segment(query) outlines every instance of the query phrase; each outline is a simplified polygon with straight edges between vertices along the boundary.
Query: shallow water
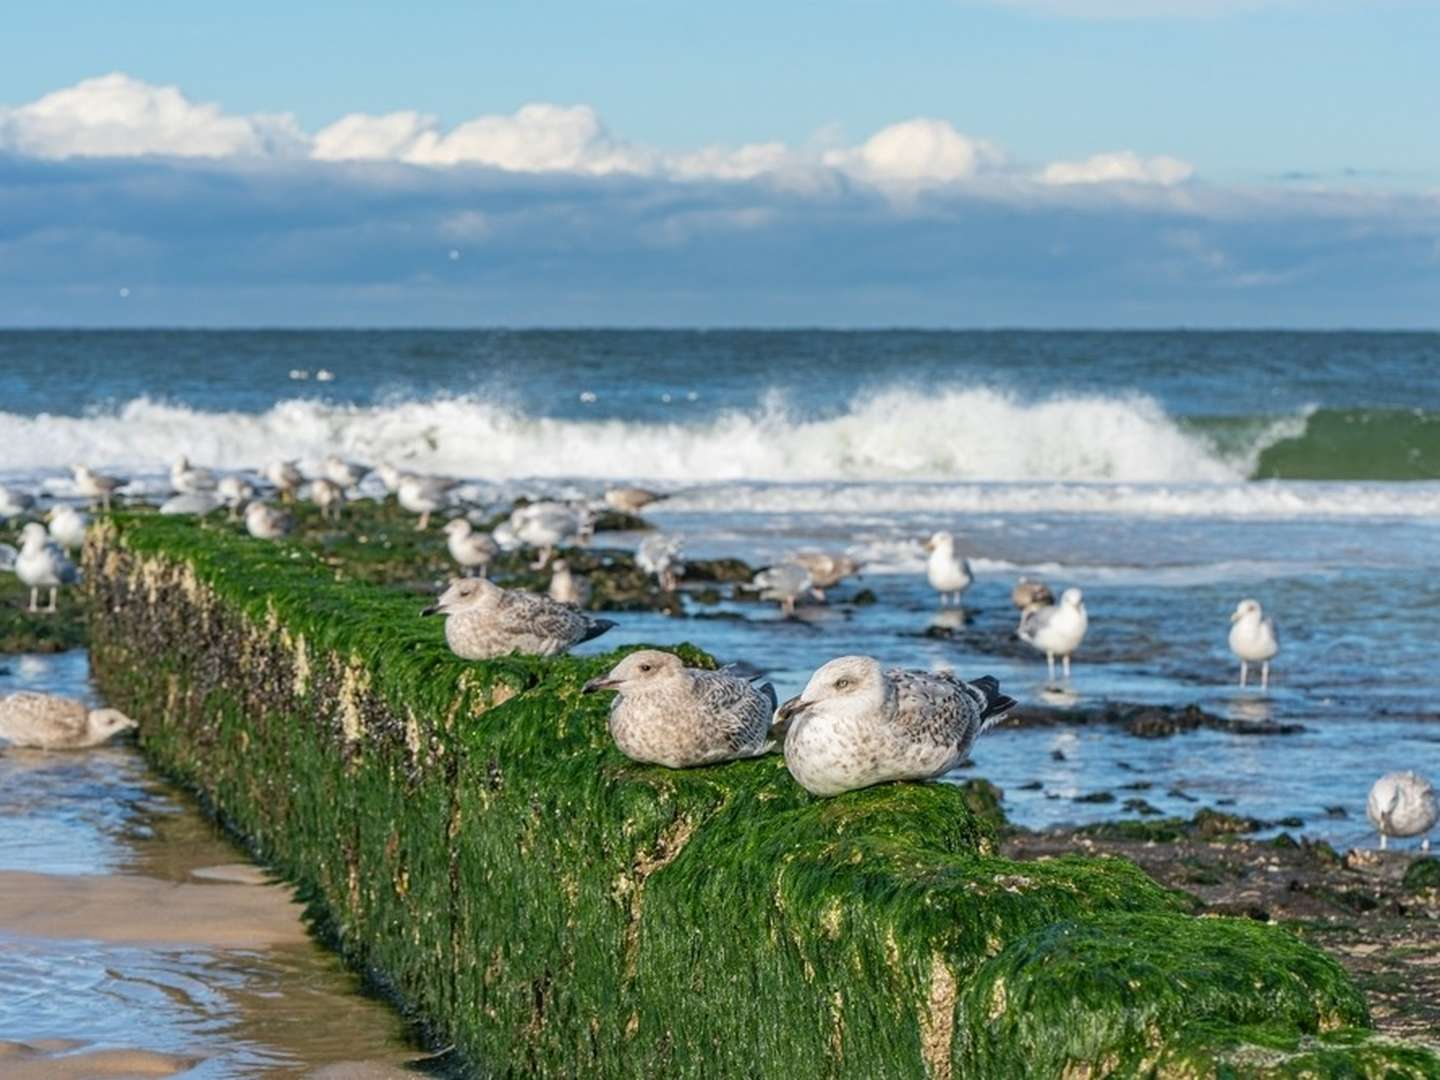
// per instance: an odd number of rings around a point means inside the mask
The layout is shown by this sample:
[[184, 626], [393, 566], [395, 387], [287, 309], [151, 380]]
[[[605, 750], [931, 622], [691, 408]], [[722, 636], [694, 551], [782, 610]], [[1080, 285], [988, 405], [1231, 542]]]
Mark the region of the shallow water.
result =
[[[0, 1076], [174, 1075], [202, 1079], [258, 1076], [416, 1077], [409, 1065], [424, 1057], [391, 1007], [369, 997], [334, 955], [308, 938], [288, 888], [272, 882], [209, 823], [187, 797], [151, 771], [133, 745], [122, 744], [90, 752], [48, 754], [10, 749], [0, 753], [0, 1058]], [[88, 697], [86, 657], [78, 653], [0, 658], [0, 694], [32, 688]]]

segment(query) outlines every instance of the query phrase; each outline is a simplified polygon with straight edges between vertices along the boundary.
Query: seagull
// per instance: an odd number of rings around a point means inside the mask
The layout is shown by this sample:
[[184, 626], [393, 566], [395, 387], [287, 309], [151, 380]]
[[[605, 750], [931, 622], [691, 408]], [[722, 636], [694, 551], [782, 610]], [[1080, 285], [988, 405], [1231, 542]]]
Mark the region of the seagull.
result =
[[332, 515], [336, 523], [340, 521], [345, 500], [344, 489], [329, 479], [321, 477], [311, 481], [309, 488], [311, 500], [320, 508], [322, 519], [329, 519]]
[[787, 617], [795, 615], [797, 599], [812, 588], [812, 579], [805, 567], [792, 563], [786, 562], [765, 569], [755, 574], [751, 584], [760, 591], [760, 599], [779, 601], [783, 615]]
[[658, 534], [646, 538], [638, 547], [635, 558], [636, 564], [643, 572], [655, 576], [663, 592], [674, 592], [678, 585], [678, 577], [685, 569], [679, 558], [682, 546], [678, 539]]
[[558, 502], [546, 501], [520, 507], [511, 512], [510, 523], [516, 536], [525, 544], [539, 549], [537, 560], [531, 565], [531, 569], [539, 569], [547, 565], [556, 546], [569, 539], [581, 539], [585, 531], [585, 516], [570, 507]]
[[1064, 679], [1070, 678], [1070, 656], [1079, 646], [1088, 628], [1088, 617], [1079, 588], [1070, 588], [1063, 591], [1059, 604], [1028, 608], [1023, 614], [1017, 632], [1021, 639], [1046, 654], [1049, 680], [1054, 681], [1054, 660], [1057, 655], [1062, 658]]
[[199, 466], [192, 466], [186, 456], [182, 455], [171, 465], [170, 476], [173, 490], [181, 495], [213, 492], [217, 485], [215, 474], [211, 469]]
[[240, 516], [240, 506], [254, 498], [256, 493], [254, 485], [241, 476], [231, 474], [221, 477], [218, 482], [217, 494], [230, 509], [230, 516], [233, 521]]
[[606, 675], [586, 682], [582, 692], [617, 691], [610, 710], [608, 726], [619, 750], [632, 760], [676, 769], [759, 756], [773, 747], [769, 734], [777, 699], [772, 685], [754, 686], [750, 680], [727, 672], [689, 668], [673, 653], [646, 649], [629, 654]]
[[590, 581], [582, 575], [572, 573], [566, 560], [556, 559], [551, 563], [552, 575], [547, 591], [550, 598], [558, 602], [582, 609], [588, 605], [592, 590]]
[[956, 556], [954, 535], [946, 530], [934, 533], [925, 546], [929, 554], [927, 562], [928, 583], [940, 593], [941, 605], [952, 602], [958, 605], [961, 601], [961, 594], [973, 583], [973, 575], [967, 559]]
[[615, 486], [607, 489], [604, 494], [604, 502], [614, 510], [632, 514], [655, 502], [666, 498], [666, 496], [644, 488], [632, 486]]
[[90, 500], [90, 506], [92, 510], [99, 506], [108, 512], [111, 508], [112, 497], [118, 489], [128, 483], [128, 479], [95, 473], [86, 465], [73, 465], [72, 469], [76, 491], [80, 495]]
[[224, 504], [221, 498], [212, 491], [198, 491], [173, 495], [158, 507], [157, 513], [164, 515], [193, 515], [204, 516]]
[[297, 491], [304, 482], [304, 477], [295, 461], [277, 460], [266, 464], [262, 474], [267, 481], [274, 485], [279, 492], [283, 501], [294, 501]]
[[114, 709], [89, 709], [81, 702], [59, 696], [23, 690], [0, 699], [0, 738], [14, 746], [47, 750], [79, 749], [97, 746], [124, 732], [138, 728], [138, 723]]
[[1367, 802], [1367, 815], [1380, 834], [1380, 849], [1385, 850], [1389, 836], [1404, 837], [1423, 836], [1421, 849], [1428, 852], [1430, 846], [1428, 834], [1440, 818], [1434, 785], [1411, 770], [1386, 774], [1377, 780], [1370, 791]]
[[85, 540], [89, 519], [84, 513], [67, 504], [61, 504], [53, 508], [48, 515], [48, 531], [53, 540], [67, 551], [82, 547]]
[[247, 532], [256, 539], [275, 540], [282, 539], [289, 534], [293, 526], [293, 520], [289, 514], [261, 502], [251, 502], [247, 507], [244, 514], [244, 521]]
[[397, 489], [397, 496], [401, 508], [420, 515], [415, 531], [423, 531], [427, 528], [431, 514], [442, 510], [449, 502], [449, 492], [458, 482], [447, 478], [408, 475], [403, 477]]
[[813, 674], [804, 691], [781, 706], [775, 717], [785, 732], [784, 754], [787, 767], [798, 783], [814, 795], [829, 796], [895, 780], [925, 780], [944, 774], [964, 761], [975, 739], [1001, 719], [1016, 702], [1000, 692], [998, 681], [989, 675], [968, 683], [948, 674], [906, 669], [883, 670], [879, 660], [865, 656], [846, 656], [829, 661]]
[[543, 596], [523, 591], [504, 589], [484, 578], [455, 579], [434, 604], [422, 610], [421, 615], [446, 615], [445, 636], [451, 651], [462, 659], [485, 660], [518, 652], [526, 655], [553, 656], [568, 651], [572, 646], [598, 637], [617, 624], [611, 620], [596, 619]]
[[340, 487], [343, 491], [348, 492], [355, 488], [370, 471], [361, 465], [345, 461], [333, 453], [324, 458], [322, 464], [322, 472], [325, 477]]
[[0, 485], [0, 521], [23, 514], [34, 506], [35, 500], [32, 495], [17, 491], [4, 485]]
[[848, 555], [838, 555], [812, 550], [801, 550], [790, 555], [786, 560], [802, 567], [810, 574], [812, 594], [822, 603], [826, 601], [825, 590], [836, 585], [845, 578], [858, 573], [862, 564]]
[[38, 593], [41, 588], [48, 588], [50, 592], [48, 614], [57, 611], [57, 594], [60, 586], [73, 583], [78, 577], [76, 567], [59, 546], [51, 542], [45, 526], [31, 521], [21, 532], [22, 545], [15, 558], [13, 569], [22, 584], [29, 586], [31, 591], [29, 611], [38, 614]]
[[1246, 686], [1248, 677], [1248, 667], [1251, 662], [1261, 663], [1261, 690], [1267, 690], [1270, 660], [1278, 653], [1278, 637], [1273, 620], [1263, 615], [1261, 606], [1256, 600], [1247, 598], [1240, 601], [1230, 619], [1232, 624], [1228, 638], [1230, 650], [1241, 660], [1240, 687]]
[[1011, 595], [1012, 603], [1023, 612], [1033, 607], [1040, 607], [1054, 604], [1054, 597], [1048, 586], [1043, 582], [1030, 579], [1022, 576], [1013, 588]]
[[499, 553], [500, 547], [490, 535], [476, 530], [467, 518], [454, 518], [443, 526], [441, 531], [446, 534], [448, 550], [452, 557], [468, 574], [476, 570], [484, 577], [489, 564]]

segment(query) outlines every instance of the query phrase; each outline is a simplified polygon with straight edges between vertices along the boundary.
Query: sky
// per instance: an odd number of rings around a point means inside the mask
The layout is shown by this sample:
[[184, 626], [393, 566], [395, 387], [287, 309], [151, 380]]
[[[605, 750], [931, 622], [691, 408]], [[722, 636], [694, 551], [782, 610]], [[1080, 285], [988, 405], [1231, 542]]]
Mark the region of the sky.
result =
[[428, 3], [419, 13], [394, 4], [253, 2], [225, 15], [207, 4], [33, 4], [6, 13], [6, 63], [0, 67], [0, 326], [195, 325], [743, 325], [1440, 327], [1440, 75], [1433, 59], [1440, 9], [1432, 0], [850, 0], [712, 5], [653, 0]]

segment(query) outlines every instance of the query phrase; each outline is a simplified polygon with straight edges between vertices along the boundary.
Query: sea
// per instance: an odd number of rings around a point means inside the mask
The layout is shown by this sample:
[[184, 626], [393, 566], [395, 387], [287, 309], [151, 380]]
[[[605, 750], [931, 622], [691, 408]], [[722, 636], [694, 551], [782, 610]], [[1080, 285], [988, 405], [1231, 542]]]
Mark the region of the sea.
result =
[[[1261, 736], [1222, 726], [1150, 740], [1097, 724], [998, 729], [983, 737], [956, 779], [982, 777], [1000, 786], [1010, 820], [1033, 829], [1136, 815], [1136, 796], [1153, 812], [1184, 816], [1211, 805], [1342, 847], [1374, 845], [1364, 806], [1373, 779], [1394, 768], [1440, 774], [1440, 333], [485, 330], [463, 331], [188, 331], [0, 332], [0, 481], [62, 501], [74, 497], [67, 466], [80, 461], [128, 476], [158, 499], [174, 458], [245, 473], [281, 457], [313, 467], [326, 453], [462, 478], [467, 501], [495, 508], [518, 496], [593, 497], [620, 481], [667, 493], [645, 516], [693, 557], [738, 556], [759, 567], [806, 547], [849, 553], [863, 562], [862, 575], [791, 619], [760, 603], [688, 604], [685, 617], [620, 612], [616, 629], [580, 651], [687, 641], [763, 672], [784, 698], [833, 656], [868, 653], [894, 665], [994, 676], [1020, 701], [1082, 711], [1111, 703], [1199, 706], [1225, 721], [1274, 721], [1304, 730]], [[68, 940], [38, 941], [0, 928], [19, 993], [0, 1000], [0, 1039], [73, 1037], [103, 1047], [142, 1027], [152, 1049], [197, 1056], [189, 1076], [300, 1075], [348, 1054], [346, 1022], [374, 1031], [366, 1003], [320, 955], [153, 949], [120, 957]], [[0, 757], [0, 873], [185, 876], [191, 864], [244, 858], [208, 832], [191, 803], [122, 745], [75, 764]], [[1020, 574], [1083, 590], [1091, 624], [1067, 684], [1050, 686], [1042, 657], [1017, 640], [1010, 589]], [[1281, 644], [1268, 693], [1241, 687], [1226, 642], [1231, 610], [1251, 596], [1277, 621]], [[92, 697], [84, 656], [0, 658], [0, 693], [32, 686]], [[960, 610], [941, 608], [924, 575], [924, 539], [950, 529], [977, 573]], [[288, 1043], [257, 1018], [256, 1001], [278, 1016], [319, 1003], [336, 1024]], [[413, 1051], [398, 1023], [358, 1057], [396, 1069]], [[640, 534], [601, 534], [598, 544], [635, 545]]]

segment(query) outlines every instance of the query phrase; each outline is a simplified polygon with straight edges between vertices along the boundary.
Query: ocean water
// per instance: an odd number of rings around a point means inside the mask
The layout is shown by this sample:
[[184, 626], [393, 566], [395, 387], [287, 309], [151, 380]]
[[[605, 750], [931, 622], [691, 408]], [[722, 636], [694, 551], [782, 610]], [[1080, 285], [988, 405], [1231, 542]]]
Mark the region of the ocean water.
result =
[[[977, 745], [973, 770], [1002, 786], [1011, 818], [1031, 826], [1127, 815], [1122, 803], [1077, 803], [1074, 797], [1147, 779], [1146, 800], [1168, 814], [1217, 803], [1263, 818], [1302, 817], [1304, 833], [1344, 844], [1369, 842], [1363, 807], [1370, 782], [1388, 768], [1440, 771], [1440, 621], [1440, 334], [487, 331], [457, 332], [188, 332], [0, 332], [0, 479], [68, 497], [68, 463], [80, 460], [126, 473], [157, 494], [176, 455], [224, 469], [251, 470], [280, 455], [312, 464], [328, 452], [467, 478], [467, 494], [484, 503], [523, 494], [594, 495], [615, 480], [648, 483], [672, 494], [648, 516], [695, 556], [737, 555], [759, 565], [805, 545], [848, 551], [866, 562], [864, 578], [790, 621], [752, 603], [694, 607], [684, 620], [636, 613], [591, 648], [685, 640], [766, 670], [783, 696], [799, 690], [815, 667], [834, 656], [862, 651], [896, 664], [995, 674], [1014, 697], [1062, 703], [1197, 703], [1224, 717], [1303, 723], [1304, 735], [1259, 737], [1208, 731], [1151, 742], [1092, 727], [998, 731]], [[1046, 691], [1043, 661], [1015, 639], [1009, 588], [1020, 573], [1084, 590], [1092, 624], [1065, 695]], [[1243, 596], [1257, 597], [1278, 622], [1282, 641], [1270, 694], [1239, 690], [1226, 642], [1229, 612]], [[923, 575], [923, 538], [950, 528], [979, 573], [961, 614], [940, 611]], [[859, 608], [842, 602], [863, 586], [879, 601]]]

